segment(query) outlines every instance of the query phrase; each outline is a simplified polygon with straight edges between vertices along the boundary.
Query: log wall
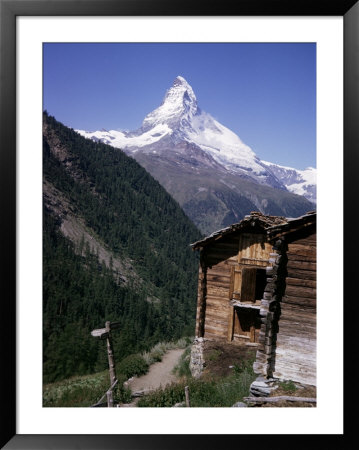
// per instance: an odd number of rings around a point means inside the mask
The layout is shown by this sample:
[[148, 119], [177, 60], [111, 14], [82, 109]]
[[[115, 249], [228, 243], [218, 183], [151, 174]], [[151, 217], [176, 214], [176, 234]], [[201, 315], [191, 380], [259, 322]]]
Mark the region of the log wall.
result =
[[206, 289], [206, 308], [204, 328], [204, 337], [215, 339], [227, 339], [228, 329], [228, 322], [230, 318], [232, 308], [229, 304], [229, 296], [231, 277], [231, 269], [237, 260], [238, 252], [238, 237], [234, 237], [223, 239], [204, 252], [204, 260], [207, 268]]
[[[234, 234], [230, 237], [225, 237], [201, 251], [201, 260], [199, 274], [196, 329], [196, 336], [217, 339], [224, 339], [242, 344], [248, 342], [235, 335], [234, 328], [239, 327], [238, 318], [234, 313], [234, 308], [229, 303], [236, 288], [241, 288], [241, 267], [259, 266], [263, 267], [267, 266], [271, 245], [265, 242], [264, 234], [252, 233]], [[257, 339], [252, 340], [258, 341], [259, 328], [256, 332]], [[249, 339], [250, 332], [241, 334], [248, 334]]]
[[273, 376], [283, 379], [291, 380], [307, 384], [316, 385], [316, 233], [288, 244], [287, 257], [287, 273], [285, 293], [280, 304], [280, 313], [276, 346], [274, 370]]
[[[316, 385], [316, 243], [315, 224], [287, 233], [286, 231], [271, 244], [259, 233], [237, 233], [221, 238], [202, 249], [199, 276], [196, 336], [212, 339], [227, 340], [239, 344], [244, 344], [249, 340], [254, 341], [257, 346], [257, 356], [253, 367], [255, 372], [264, 376], [296, 381], [305, 384]], [[235, 309], [230, 303], [233, 298], [233, 304], [241, 300], [243, 293], [241, 289], [242, 272], [247, 267], [264, 267], [264, 291], [260, 301], [259, 324], [249, 331], [241, 329]], [[238, 305], [238, 312], [244, 305]]]

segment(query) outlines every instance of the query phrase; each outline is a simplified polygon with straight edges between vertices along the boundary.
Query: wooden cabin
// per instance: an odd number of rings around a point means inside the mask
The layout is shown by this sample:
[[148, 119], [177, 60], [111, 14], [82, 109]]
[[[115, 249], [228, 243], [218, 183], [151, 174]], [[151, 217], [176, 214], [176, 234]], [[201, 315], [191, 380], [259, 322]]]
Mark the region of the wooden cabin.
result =
[[263, 376], [296, 381], [312, 385], [316, 385], [316, 213], [312, 212], [296, 219], [264, 215], [254, 211], [238, 223], [216, 232], [202, 240], [192, 244], [192, 249], [200, 251], [200, 258], [196, 328], [196, 336], [214, 340], [225, 340], [233, 344], [257, 347], [257, 353], [254, 369], [256, 373]]

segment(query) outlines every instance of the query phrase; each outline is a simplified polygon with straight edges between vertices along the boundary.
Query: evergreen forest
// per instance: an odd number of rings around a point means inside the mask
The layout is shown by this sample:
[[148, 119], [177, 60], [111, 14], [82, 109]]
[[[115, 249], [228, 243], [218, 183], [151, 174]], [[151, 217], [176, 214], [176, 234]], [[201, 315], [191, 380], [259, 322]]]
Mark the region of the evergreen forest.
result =
[[84, 222], [87, 230], [109, 250], [114, 258], [130, 259], [140, 280], [123, 282], [117, 277], [111, 263], [105, 265], [86, 243], [76, 243], [62, 233], [61, 225], [68, 212], [53, 208], [44, 198], [43, 213], [43, 382], [47, 383], [78, 375], [82, 375], [104, 370], [107, 366], [105, 343], [91, 336], [91, 329], [104, 327], [106, 320], [121, 322], [120, 329], [113, 332], [115, 359], [120, 360], [133, 353], [145, 350], [162, 340], [169, 341], [194, 334], [197, 287], [198, 258], [188, 245], [201, 238], [201, 234], [172, 197], [163, 189], [161, 185], [134, 160], [118, 149], [86, 139], [45, 112], [43, 118], [43, 181], [54, 187], [67, 202], [78, 219]]

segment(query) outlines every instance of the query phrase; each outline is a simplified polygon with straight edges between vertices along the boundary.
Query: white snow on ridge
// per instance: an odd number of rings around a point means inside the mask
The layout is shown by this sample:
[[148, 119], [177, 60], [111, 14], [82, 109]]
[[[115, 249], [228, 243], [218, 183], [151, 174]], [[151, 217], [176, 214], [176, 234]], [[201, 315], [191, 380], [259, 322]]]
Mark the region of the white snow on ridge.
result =
[[[263, 164], [271, 169], [277, 168], [276, 169], [281, 171], [284, 173], [289, 172], [295, 173], [298, 179], [308, 184], [309, 185], [313, 184], [314, 185], [316, 184], [317, 176], [317, 169], [312, 167], [309, 167], [303, 170], [301, 170], [290, 167], [283, 166], [265, 161], [261, 160]], [[293, 184], [295, 183], [290, 183]]]
[[279, 165], [265, 161], [261, 161], [265, 166], [269, 168], [274, 174], [286, 187], [289, 191], [298, 195], [302, 195], [311, 201], [316, 202], [317, 169], [310, 167], [303, 170], [299, 170], [294, 168]]
[[191, 124], [192, 126], [189, 130], [185, 130], [185, 136], [188, 141], [196, 144], [204, 150], [208, 151], [215, 160], [230, 170], [235, 170], [236, 166], [252, 171], [257, 174], [264, 173], [263, 167], [257, 163], [257, 157], [250, 147], [243, 143], [237, 135], [214, 119], [209, 113], [202, 112], [193, 117]]
[[87, 132], [83, 130], [74, 130], [83, 136], [90, 139], [108, 144], [118, 148], [122, 148], [141, 147], [153, 144], [161, 139], [165, 136], [172, 133], [172, 131], [167, 124], [158, 124], [153, 128], [138, 136], [128, 136], [128, 133], [124, 133], [119, 131], [113, 130], [106, 132], [94, 131], [96, 132]]
[[154, 127], [159, 124], [164, 123], [176, 125], [180, 121], [190, 121], [192, 117], [196, 114], [198, 108], [196, 97], [191, 87], [183, 77], [178, 76], [175, 80], [171, 88], [167, 92], [161, 105], [146, 116], [143, 122], [142, 129], [146, 130], [151, 127]]
[[[302, 171], [260, 160], [249, 146], [242, 142], [239, 136], [213, 118], [210, 114], [200, 110], [197, 100], [192, 88], [183, 77], [178, 76], [171, 87], [167, 91], [161, 105], [146, 116], [140, 129], [132, 132], [125, 132], [113, 130], [108, 131], [104, 130], [92, 132], [77, 130], [82, 136], [120, 148], [131, 154], [142, 151], [146, 151], [146, 147], [161, 141], [164, 137], [169, 137], [174, 149], [178, 142], [187, 142], [195, 145], [211, 156], [217, 163], [230, 172], [251, 177], [256, 182], [287, 190], [306, 197], [311, 201], [315, 201], [316, 192], [316, 169], [308, 168]], [[171, 152], [171, 147], [166, 140], [166, 148]], [[151, 148], [152, 152], [156, 151], [156, 147]]]

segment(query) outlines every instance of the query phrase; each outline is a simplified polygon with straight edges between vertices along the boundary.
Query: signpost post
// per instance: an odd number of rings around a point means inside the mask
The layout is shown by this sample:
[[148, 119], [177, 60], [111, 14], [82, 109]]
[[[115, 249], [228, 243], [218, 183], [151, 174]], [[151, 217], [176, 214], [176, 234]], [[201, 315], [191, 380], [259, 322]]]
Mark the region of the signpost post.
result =
[[110, 379], [110, 388], [107, 393], [107, 401], [108, 407], [113, 407], [113, 387], [117, 380], [115, 369], [115, 365], [113, 349], [112, 345], [111, 330], [119, 328], [120, 324], [119, 322], [114, 322], [106, 321], [105, 328], [97, 329], [91, 331], [91, 335], [94, 337], [99, 337], [101, 340], [106, 339], [107, 343], [107, 349], [109, 369]]

